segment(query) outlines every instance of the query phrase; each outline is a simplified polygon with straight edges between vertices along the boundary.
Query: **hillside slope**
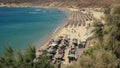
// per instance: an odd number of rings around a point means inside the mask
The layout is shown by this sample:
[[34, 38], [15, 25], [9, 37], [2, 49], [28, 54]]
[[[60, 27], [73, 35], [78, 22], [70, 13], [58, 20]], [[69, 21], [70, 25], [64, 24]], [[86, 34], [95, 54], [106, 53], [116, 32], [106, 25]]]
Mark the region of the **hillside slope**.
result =
[[0, 0], [0, 3], [8, 4], [15, 3], [30, 3], [36, 5], [46, 4], [47, 2], [47, 5], [53, 4], [53, 6], [55, 6], [59, 5], [61, 8], [61, 6], [74, 7], [99, 7], [105, 5], [111, 5], [116, 3], [118, 3], [116, 2], [120, 0]]

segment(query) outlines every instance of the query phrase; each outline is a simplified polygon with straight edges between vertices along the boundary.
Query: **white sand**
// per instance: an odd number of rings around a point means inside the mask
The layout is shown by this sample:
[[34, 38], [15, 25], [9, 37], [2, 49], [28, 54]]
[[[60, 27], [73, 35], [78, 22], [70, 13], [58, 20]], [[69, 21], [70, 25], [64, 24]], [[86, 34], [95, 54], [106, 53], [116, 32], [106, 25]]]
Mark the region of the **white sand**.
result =
[[[92, 37], [92, 33], [90, 32], [94, 29], [90, 26], [88, 27], [89, 22], [91, 25], [93, 21], [94, 20], [90, 21], [84, 21], [86, 22], [83, 22], [87, 24], [84, 26], [80, 25], [82, 26], [72, 26], [72, 28], [69, 24], [68, 27], [63, 27], [62, 25], [62, 28], [58, 29], [60, 30], [56, 32], [56, 34], [51, 38], [54, 39], [55, 39], [59, 37], [59, 36], [63, 36], [67, 35], [71, 40], [75, 38], [78, 39], [78, 43], [80, 43], [82, 41], [86, 41], [86, 39], [90, 37], [91, 35]], [[75, 12], [81, 12], [77, 9], [72, 9], [70, 8], [71, 11], [67, 12], [69, 13], [68, 17], [69, 16], [67, 21], [64, 23], [69, 23], [71, 19], [72, 20], [76, 21], [71, 23], [75, 24], [74, 23], [76, 22], [77, 19], [80, 24], [81, 22], [79, 20], [79, 18], [82, 18], [80, 16], [83, 14], [77, 15], [79, 14]], [[102, 14], [103, 15], [101, 12], [97, 12], [92, 10], [88, 11], [92, 13], [94, 18], [97, 19], [101, 19]], [[69, 64], [68, 59], [68, 53], [70, 49], [69, 47], [65, 50], [65, 54], [64, 57], [65, 61], [63, 63], [64, 65], [68, 65]], [[44, 45], [46, 46], [43, 46], [40, 48], [37, 49], [46, 49], [47, 46], [45, 45], [47, 45], [49, 41]], [[86, 11], [85, 12], [86, 14]], [[71, 45], [71, 42], [70, 43]]]

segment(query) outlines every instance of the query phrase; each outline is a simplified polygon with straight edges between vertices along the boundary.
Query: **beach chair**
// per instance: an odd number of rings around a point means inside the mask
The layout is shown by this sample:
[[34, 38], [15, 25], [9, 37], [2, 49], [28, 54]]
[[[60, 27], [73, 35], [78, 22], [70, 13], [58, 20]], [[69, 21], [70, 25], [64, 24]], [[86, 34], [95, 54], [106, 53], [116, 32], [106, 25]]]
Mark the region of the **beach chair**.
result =
[[78, 48], [84, 48], [84, 46], [81, 42], [78, 46]]
[[75, 54], [69, 54], [68, 57], [69, 63], [74, 60], [75, 60]]

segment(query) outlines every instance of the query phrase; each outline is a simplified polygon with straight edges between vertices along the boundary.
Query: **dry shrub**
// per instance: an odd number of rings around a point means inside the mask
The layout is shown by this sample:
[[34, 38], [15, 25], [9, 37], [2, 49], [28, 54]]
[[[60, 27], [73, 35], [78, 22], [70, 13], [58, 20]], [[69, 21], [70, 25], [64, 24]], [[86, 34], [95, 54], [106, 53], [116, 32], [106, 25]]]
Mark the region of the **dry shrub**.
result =
[[118, 61], [116, 57], [111, 51], [100, 50], [95, 52], [94, 52], [92, 57], [90, 58], [92, 58], [94, 62], [93, 63], [93, 68], [117, 68], [118, 64]]

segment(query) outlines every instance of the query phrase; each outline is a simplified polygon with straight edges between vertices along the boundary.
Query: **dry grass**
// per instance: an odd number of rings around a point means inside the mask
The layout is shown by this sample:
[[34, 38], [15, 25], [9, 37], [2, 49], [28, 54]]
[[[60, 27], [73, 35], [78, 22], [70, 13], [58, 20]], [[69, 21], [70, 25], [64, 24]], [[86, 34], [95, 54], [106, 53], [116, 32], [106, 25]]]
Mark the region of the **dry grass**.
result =
[[[52, 4], [56, 2], [58, 2], [59, 4], [63, 4], [59, 7], [64, 7], [62, 6], [69, 7], [100, 7], [104, 5], [110, 5], [114, 4], [119, 0], [0, 0], [0, 3], [31, 3], [35, 5], [37, 4], [37, 5], [43, 4], [46, 3]], [[36, 4], [34, 4], [35, 2]]]
[[98, 50], [94, 51], [95, 52], [91, 55], [82, 55], [78, 61], [78, 62], [75, 63], [70, 66], [65, 67], [68, 68], [117, 68], [118, 62], [118, 61], [115, 55], [110, 51], [106, 51], [101, 49], [102, 50]]

